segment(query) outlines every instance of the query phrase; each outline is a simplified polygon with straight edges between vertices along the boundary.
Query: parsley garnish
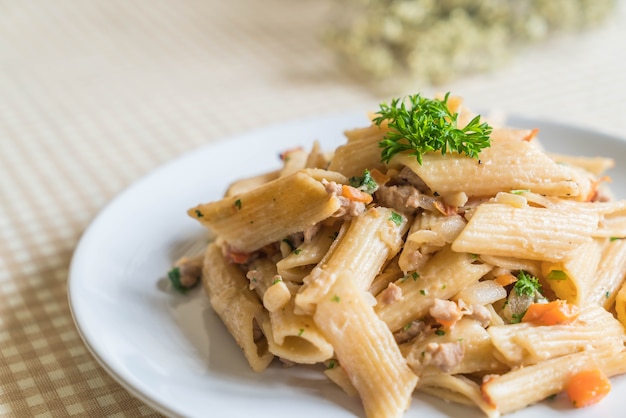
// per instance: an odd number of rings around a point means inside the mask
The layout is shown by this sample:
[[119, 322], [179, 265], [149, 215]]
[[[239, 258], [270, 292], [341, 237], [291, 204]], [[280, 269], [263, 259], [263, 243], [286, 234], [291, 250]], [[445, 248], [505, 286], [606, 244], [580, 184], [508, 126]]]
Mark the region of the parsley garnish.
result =
[[551, 270], [546, 277], [549, 280], [554, 280], [558, 281], [567, 280], [568, 278], [567, 274], [564, 271], [560, 270]]
[[339, 303], [340, 301], [340, 297], [338, 295], [334, 295], [331, 299], [334, 303], [335, 302]]
[[187, 288], [182, 285], [180, 279], [181, 279], [181, 275], [180, 270], [178, 267], [173, 267], [168, 273], [168, 277], [174, 288], [178, 291], [182, 293], [186, 293], [187, 289]]
[[445, 331], [441, 330], [442, 329], [437, 329], [435, 332], [436, 335], [441, 336], [445, 335]]
[[234, 203], [234, 206], [239, 210], [241, 210], [242, 206], [242, 204], [241, 199], [237, 199]]
[[303, 332], [304, 334], [304, 329], [302, 328], [300, 328], [298, 334], [298, 336], [302, 336]]
[[516, 190], [511, 190], [510, 193], [513, 194], [520, 195], [525, 193], [529, 193], [531, 191], [528, 189], [514, 189]]
[[302, 251], [302, 249], [296, 249], [292, 252], [296, 255], [297, 255], [301, 253]]
[[396, 224], [398, 226], [400, 226], [402, 223], [403, 219], [402, 215], [399, 214], [393, 211], [389, 219], [390, 220]]
[[422, 155], [428, 152], [440, 150], [443, 156], [448, 152], [463, 153], [469, 157], [476, 158], [482, 149], [490, 146], [490, 136], [492, 129], [487, 123], [481, 123], [480, 116], [476, 116], [463, 129], [457, 126], [458, 113], [452, 113], [447, 106], [448, 92], [443, 100], [423, 98], [420, 94], [411, 95], [404, 99], [392, 99], [391, 104], [381, 103], [377, 118], [372, 119], [379, 127], [384, 121], [388, 121], [389, 131], [378, 145], [382, 148], [381, 157], [382, 162], [389, 162], [395, 154], [405, 151], [411, 151], [410, 155], [415, 156], [418, 162], [422, 165]]
[[538, 281], [538, 278], [531, 275], [524, 271], [520, 271], [517, 277], [517, 281], [515, 282], [514, 289], [518, 295], [534, 296], [537, 292], [541, 293], [541, 286]]
[[369, 194], [375, 192], [378, 187], [378, 185], [375, 180], [371, 176], [370, 170], [365, 169], [363, 176], [354, 176], [349, 179], [350, 186], [351, 186]]
[[203, 217], [204, 216], [202, 212], [200, 210], [196, 209], [195, 212], [196, 216], [199, 218]]

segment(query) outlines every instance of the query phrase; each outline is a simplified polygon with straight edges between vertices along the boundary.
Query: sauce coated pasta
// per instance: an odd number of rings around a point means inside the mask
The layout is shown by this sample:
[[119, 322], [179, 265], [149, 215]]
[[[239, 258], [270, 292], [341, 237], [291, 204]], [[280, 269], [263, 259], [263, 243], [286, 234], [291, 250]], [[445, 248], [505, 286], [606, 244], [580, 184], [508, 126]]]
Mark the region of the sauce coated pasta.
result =
[[609, 377], [626, 372], [625, 334], [626, 314], [626, 201], [612, 199], [603, 172], [612, 165], [611, 159], [577, 157], [549, 154], [541, 147], [541, 131], [488, 124], [463, 106], [461, 98], [447, 96], [430, 100], [418, 95], [385, 106], [372, 117], [372, 125], [345, 131], [346, 142], [334, 150], [321, 150], [317, 142], [310, 148], [285, 151], [280, 169], [232, 184], [222, 199], [192, 207], [187, 213], [217, 235], [201, 259], [202, 283], [211, 304], [239, 346], [253, 371], [262, 372], [275, 358], [287, 364], [319, 364], [327, 377], [349, 394], [359, 396], [367, 418], [400, 417], [409, 406], [415, 390], [479, 408], [489, 417], [499, 417], [563, 392], [577, 408], [599, 401], [610, 389]]

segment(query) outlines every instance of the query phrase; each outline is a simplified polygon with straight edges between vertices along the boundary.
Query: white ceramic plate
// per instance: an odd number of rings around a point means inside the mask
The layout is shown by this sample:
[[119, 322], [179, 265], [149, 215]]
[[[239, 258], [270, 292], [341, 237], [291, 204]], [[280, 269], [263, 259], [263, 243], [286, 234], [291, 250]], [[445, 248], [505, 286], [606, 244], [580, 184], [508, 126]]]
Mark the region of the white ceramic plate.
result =
[[[182, 296], [170, 290], [165, 276], [172, 263], [180, 256], [201, 247], [206, 239], [204, 229], [186, 215], [186, 209], [196, 204], [220, 198], [228, 184], [237, 178], [279, 167], [278, 152], [301, 144], [307, 147], [317, 138], [326, 150], [341, 143], [343, 130], [366, 124], [365, 115], [339, 115], [270, 127], [198, 149], [165, 165], [134, 184], [112, 201], [98, 216], [82, 237], [72, 262], [68, 289], [71, 308], [77, 326], [86, 344], [103, 367], [130, 392], [162, 413], [173, 416], [198, 417], [264, 417], [334, 418], [364, 415], [359, 401], [348, 397], [326, 380], [319, 371], [303, 367], [284, 368], [276, 363], [260, 375], [251, 371], [236, 345], [210, 307], [200, 288]], [[626, 198], [626, 142], [594, 132], [533, 120], [511, 119], [511, 125], [530, 128], [539, 127], [541, 140], [549, 150], [572, 154], [612, 156], [618, 166], [610, 172], [615, 181], [612, 186], [618, 197]], [[602, 403], [586, 409], [572, 410], [561, 396], [518, 413], [515, 417], [599, 417], [622, 417], [626, 406], [626, 378], [613, 379], [614, 389]], [[427, 396], [416, 395], [406, 416], [429, 418], [450, 416], [481, 417], [479, 410], [448, 404]]]

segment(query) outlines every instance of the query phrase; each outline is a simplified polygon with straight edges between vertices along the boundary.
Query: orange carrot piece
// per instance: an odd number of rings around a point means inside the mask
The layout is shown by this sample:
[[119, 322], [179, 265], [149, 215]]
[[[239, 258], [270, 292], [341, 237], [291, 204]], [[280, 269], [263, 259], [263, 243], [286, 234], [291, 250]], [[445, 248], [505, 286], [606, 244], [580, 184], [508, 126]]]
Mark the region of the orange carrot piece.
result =
[[557, 300], [547, 303], [535, 303], [531, 304], [522, 318], [522, 322], [533, 322], [542, 325], [549, 325], [566, 324], [570, 323], [576, 319], [579, 313], [578, 307], [561, 300]]
[[505, 273], [500, 275], [495, 278], [495, 282], [501, 285], [502, 286], [506, 286], [511, 284], [517, 281], [517, 278], [513, 275], [509, 273]]
[[539, 131], [539, 129], [537, 128], [535, 128], [531, 130], [530, 133], [523, 138], [524, 141], [529, 142], [533, 140], [537, 135]]
[[611, 389], [611, 385], [607, 376], [599, 369], [592, 369], [579, 372], [573, 375], [567, 382], [565, 390], [574, 407], [579, 408], [585, 407], [597, 403], [607, 395]]
[[351, 186], [346, 185], [342, 185], [342, 196], [348, 199], [353, 201], [366, 203], [370, 203], [373, 199], [371, 195], [355, 188]]
[[374, 181], [380, 186], [386, 184], [391, 178], [391, 177], [383, 173], [377, 169], [372, 169], [371, 171], [370, 169], [370, 174]]

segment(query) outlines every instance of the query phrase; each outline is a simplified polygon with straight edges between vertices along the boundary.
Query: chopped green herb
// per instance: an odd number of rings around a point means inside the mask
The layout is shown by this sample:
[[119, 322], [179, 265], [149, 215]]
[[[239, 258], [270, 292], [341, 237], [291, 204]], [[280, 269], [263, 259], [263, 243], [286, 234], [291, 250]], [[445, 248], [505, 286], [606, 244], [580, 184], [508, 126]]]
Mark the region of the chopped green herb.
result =
[[300, 328], [298, 334], [298, 336], [302, 336], [303, 332], [304, 334], [304, 329], [302, 328]]
[[234, 203], [234, 206], [239, 210], [241, 210], [242, 206], [242, 204], [241, 199], [237, 199]]
[[301, 253], [302, 251], [302, 249], [298, 249], [300, 248], [296, 249], [292, 252], [296, 255], [297, 255]]
[[403, 220], [403, 216], [397, 213], [392, 211], [391, 217], [389, 219], [397, 225], [399, 226], [402, 224]]
[[335, 360], [333, 359], [331, 359], [328, 364], [327, 369], [331, 369], [335, 368], [336, 364]]
[[402, 276], [401, 282], [403, 282], [409, 279], [410, 278], [412, 278], [413, 281], [417, 281], [420, 277], [420, 276], [417, 272], [413, 272], [410, 274], [408, 274], [403, 277]]
[[195, 212], [196, 216], [199, 218], [203, 217], [204, 216], [202, 212], [200, 210], [196, 209]]
[[405, 325], [403, 328], [404, 331], [406, 331], [410, 329], [414, 323], [410, 322], [406, 324]]
[[546, 277], [549, 280], [554, 280], [558, 281], [567, 280], [568, 276], [564, 271], [560, 270], [551, 270]]
[[371, 176], [370, 170], [364, 169], [364, 176], [354, 176], [349, 179], [349, 182], [351, 186], [369, 194], [372, 194], [378, 188], [378, 184], [376, 182]]
[[511, 321], [512, 324], [520, 323], [521, 322], [524, 315], [525, 315], [526, 311], [523, 312], [518, 314], [512, 314], [511, 317], [512, 318]]
[[427, 293], [425, 289], [422, 289], [418, 292], [422, 295], [426, 295]]
[[520, 195], [525, 193], [529, 193], [531, 191], [528, 189], [514, 189], [516, 190], [511, 190], [510, 193], [513, 194]]
[[338, 295], [334, 295], [331, 300], [334, 302], [335, 302], [339, 303], [340, 301], [340, 297]]
[[282, 278], [283, 277], [278, 276], [276, 277], [275, 277], [272, 283], [272, 285], [274, 285], [283, 281]]
[[389, 162], [394, 155], [409, 150], [411, 156], [415, 156], [419, 164], [422, 164], [422, 158], [425, 153], [440, 150], [443, 156], [448, 152], [463, 153], [469, 157], [476, 158], [482, 149], [490, 146], [490, 136], [492, 129], [487, 123], [481, 123], [480, 116], [476, 116], [464, 127], [458, 128], [458, 113], [452, 113], [449, 109], [447, 103], [450, 93], [447, 93], [443, 100], [423, 98], [420, 94], [411, 95], [403, 99], [392, 99], [391, 104], [382, 103], [377, 117], [372, 121], [379, 126], [386, 120], [390, 129], [378, 146], [382, 147], [381, 158], [383, 162]]
[[610, 237], [610, 240], [611, 242], [619, 240], [624, 239], [624, 237]]
[[536, 292], [541, 292], [541, 286], [538, 281], [538, 278], [531, 275], [524, 271], [520, 271], [517, 277], [517, 281], [515, 282], [514, 289], [518, 295], [534, 296]]
[[441, 336], [445, 335], [446, 334], [444, 330], [439, 329], [438, 328], [435, 332], [436, 335]]
[[173, 267], [168, 273], [168, 277], [174, 288], [178, 291], [185, 294], [188, 289], [182, 285], [181, 280], [180, 282], [181, 276], [180, 269], [177, 267]]
[[610, 295], [610, 292], [608, 291], [606, 291], [605, 296], [606, 299], [609, 299]]
[[446, 288], [446, 284], [443, 284], [441, 287], [442, 291], [443, 290]]

